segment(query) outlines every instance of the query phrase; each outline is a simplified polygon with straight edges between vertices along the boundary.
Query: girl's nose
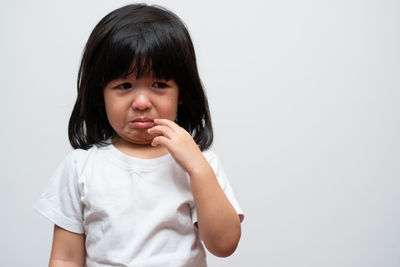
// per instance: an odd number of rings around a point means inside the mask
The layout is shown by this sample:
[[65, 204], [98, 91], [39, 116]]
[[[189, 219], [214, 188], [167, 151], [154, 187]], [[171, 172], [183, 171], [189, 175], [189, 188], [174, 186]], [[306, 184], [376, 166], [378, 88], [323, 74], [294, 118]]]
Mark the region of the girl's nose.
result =
[[151, 103], [149, 99], [145, 94], [141, 93], [136, 96], [135, 97], [132, 103], [132, 108], [138, 110], [144, 110], [149, 109], [152, 107]]

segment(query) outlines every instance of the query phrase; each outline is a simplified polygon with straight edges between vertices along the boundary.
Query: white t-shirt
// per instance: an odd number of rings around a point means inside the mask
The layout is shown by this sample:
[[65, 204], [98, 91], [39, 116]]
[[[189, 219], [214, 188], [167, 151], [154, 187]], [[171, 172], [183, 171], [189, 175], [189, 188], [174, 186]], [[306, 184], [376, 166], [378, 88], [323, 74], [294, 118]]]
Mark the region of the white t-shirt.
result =
[[[94, 146], [87, 150], [78, 149], [71, 152], [58, 167], [40, 198], [34, 205], [35, 210], [59, 226], [69, 231], [86, 234], [86, 266], [91, 267], [116, 266], [153, 267], [206, 266], [206, 255], [197, 229], [194, 225], [197, 220], [196, 208], [190, 186], [190, 176], [179, 167], [170, 154], [155, 159], [142, 159], [129, 156], [121, 152], [113, 144], [102, 147]], [[242, 220], [244, 216], [218, 159], [212, 151], [206, 151], [202, 153], [211, 165], [223, 190]]]

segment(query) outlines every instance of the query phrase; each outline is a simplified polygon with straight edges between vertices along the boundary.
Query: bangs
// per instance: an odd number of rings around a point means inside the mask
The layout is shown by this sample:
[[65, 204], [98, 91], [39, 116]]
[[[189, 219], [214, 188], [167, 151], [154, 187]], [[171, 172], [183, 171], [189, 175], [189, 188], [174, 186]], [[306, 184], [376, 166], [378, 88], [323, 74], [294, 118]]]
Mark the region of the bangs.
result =
[[177, 40], [173, 38], [174, 34], [171, 34], [168, 28], [164, 25], [157, 30], [157, 25], [152, 25], [150, 29], [143, 29], [148, 27], [135, 27], [140, 29], [140, 31], [132, 33], [132, 28], [128, 25], [121, 29], [110, 38], [108, 47], [105, 51], [104, 67], [103, 71], [105, 84], [114, 79], [119, 78], [124, 78], [131, 74], [135, 74], [137, 78], [147, 75], [151, 75], [157, 79], [176, 80], [181, 74], [186, 64], [186, 57], [181, 46]]

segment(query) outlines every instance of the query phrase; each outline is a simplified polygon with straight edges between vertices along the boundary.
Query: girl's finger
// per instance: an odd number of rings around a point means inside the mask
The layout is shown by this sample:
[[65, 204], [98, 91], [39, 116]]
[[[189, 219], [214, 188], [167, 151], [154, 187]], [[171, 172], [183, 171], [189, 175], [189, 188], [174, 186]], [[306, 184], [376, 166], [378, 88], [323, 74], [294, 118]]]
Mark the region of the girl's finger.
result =
[[168, 126], [176, 132], [178, 133], [181, 129], [181, 127], [174, 122], [170, 120], [166, 119], [156, 119], [154, 120], [155, 124], [160, 125], [164, 125]]
[[158, 136], [154, 138], [151, 144], [153, 146], [162, 145], [166, 147], [168, 150], [168, 143], [169, 139], [166, 137], [162, 136]]
[[149, 134], [161, 134], [166, 137], [171, 139], [172, 137], [173, 139], [173, 135], [176, 134], [170, 127], [162, 125], [157, 125], [147, 130]]

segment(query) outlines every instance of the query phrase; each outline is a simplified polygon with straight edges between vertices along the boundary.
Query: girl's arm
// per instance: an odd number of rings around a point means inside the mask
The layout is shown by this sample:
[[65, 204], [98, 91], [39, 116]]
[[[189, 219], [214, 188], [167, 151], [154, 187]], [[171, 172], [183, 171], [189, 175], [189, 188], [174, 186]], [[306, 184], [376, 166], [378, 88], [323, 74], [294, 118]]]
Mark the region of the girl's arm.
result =
[[55, 224], [54, 231], [53, 242], [52, 247], [49, 265], [49, 267], [83, 267], [85, 262], [85, 257], [86, 253], [85, 248], [85, 234], [79, 234], [68, 231], [56, 225]]
[[191, 182], [191, 187], [196, 206], [198, 221], [198, 226], [201, 238], [209, 251], [215, 255], [221, 257], [226, 257], [231, 255], [235, 250], [239, 241], [241, 233], [241, 227], [239, 217], [235, 210], [226, 196], [219, 184], [212, 169], [204, 157], [203, 163], [199, 163], [195, 169], [189, 173]]
[[164, 119], [158, 119], [154, 122], [157, 125], [147, 131], [151, 134], [162, 134], [153, 139], [152, 145], [164, 145], [178, 164], [190, 175], [191, 185], [197, 212], [199, 233], [205, 245], [210, 252], [219, 257], [226, 257], [232, 254], [235, 250], [238, 244], [241, 233], [241, 228], [239, 216], [234, 209], [220, 186], [212, 169], [189, 133], [172, 121]]

